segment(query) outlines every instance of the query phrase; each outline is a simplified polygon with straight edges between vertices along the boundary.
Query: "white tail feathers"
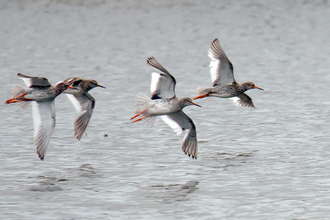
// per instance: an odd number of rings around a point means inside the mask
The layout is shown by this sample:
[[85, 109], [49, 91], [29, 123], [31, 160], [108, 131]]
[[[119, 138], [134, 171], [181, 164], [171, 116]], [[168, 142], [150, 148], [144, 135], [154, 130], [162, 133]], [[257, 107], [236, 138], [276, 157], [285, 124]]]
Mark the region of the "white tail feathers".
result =
[[13, 98], [18, 96], [26, 92], [26, 89], [23, 87], [19, 85], [14, 85], [12, 89], [12, 96]]
[[[150, 104], [150, 102], [152, 102], [151, 98], [141, 93], [140, 92], [137, 96], [135, 104], [135, 113], [138, 114], [144, 111], [149, 108]], [[155, 116], [150, 116], [143, 118], [141, 121], [146, 125], [151, 127], [153, 126], [155, 122], [157, 117]], [[146, 115], [142, 113], [141, 116], [145, 116]]]
[[135, 113], [137, 114], [143, 111], [148, 108], [148, 104], [151, 100], [152, 101], [149, 97], [141, 93], [139, 93], [136, 98], [135, 107]]
[[18, 102], [18, 106], [22, 109], [25, 110], [27, 107], [29, 103], [29, 101], [21, 101], [23, 102]]
[[152, 127], [154, 124], [157, 118], [156, 116], [149, 116], [141, 120], [146, 126]]
[[[26, 88], [23, 87], [19, 85], [14, 85], [12, 89], [12, 97], [14, 98], [26, 92]], [[21, 101], [21, 102], [16, 103], [19, 105], [20, 109], [21, 108], [24, 110], [28, 106], [29, 102], [25, 101]]]

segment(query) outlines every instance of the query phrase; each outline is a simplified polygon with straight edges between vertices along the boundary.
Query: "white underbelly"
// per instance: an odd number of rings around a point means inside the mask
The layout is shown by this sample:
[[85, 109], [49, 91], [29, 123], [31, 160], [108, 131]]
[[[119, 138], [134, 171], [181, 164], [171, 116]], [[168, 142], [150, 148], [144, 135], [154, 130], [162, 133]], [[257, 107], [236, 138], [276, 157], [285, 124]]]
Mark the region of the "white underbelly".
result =
[[149, 115], [154, 116], [161, 115], [165, 115], [176, 112], [177, 111], [182, 110], [176, 108], [171, 101], [153, 101], [150, 105], [147, 112], [148, 114]]

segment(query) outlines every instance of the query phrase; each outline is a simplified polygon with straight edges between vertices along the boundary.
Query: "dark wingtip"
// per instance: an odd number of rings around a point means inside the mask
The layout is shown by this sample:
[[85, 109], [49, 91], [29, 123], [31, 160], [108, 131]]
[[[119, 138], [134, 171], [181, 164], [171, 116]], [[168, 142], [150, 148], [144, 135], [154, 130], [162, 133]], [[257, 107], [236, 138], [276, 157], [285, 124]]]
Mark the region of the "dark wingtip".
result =
[[184, 153], [193, 159], [197, 159], [197, 156], [192, 156], [194, 155], [187, 153], [189, 152], [186, 152]]
[[40, 156], [42, 155], [38, 152], [37, 151], [38, 157], [41, 158], [39, 159], [43, 161], [44, 160], [44, 156]]
[[215, 44], [218, 44], [219, 42], [218, 38], [216, 38], [212, 41], [211, 46]]
[[151, 65], [150, 62], [151, 64], [152, 60], [156, 59], [152, 56], [150, 57], [148, 57], [147, 60], [147, 64]]

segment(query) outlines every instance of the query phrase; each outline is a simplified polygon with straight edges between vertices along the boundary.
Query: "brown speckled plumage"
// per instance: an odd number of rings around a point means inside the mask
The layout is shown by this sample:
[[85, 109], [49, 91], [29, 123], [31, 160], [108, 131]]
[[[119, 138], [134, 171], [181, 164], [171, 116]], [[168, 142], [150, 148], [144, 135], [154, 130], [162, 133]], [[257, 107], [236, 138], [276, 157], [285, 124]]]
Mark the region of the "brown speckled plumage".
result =
[[213, 84], [213, 87], [199, 87], [196, 91], [198, 95], [195, 99], [210, 97], [229, 98], [233, 98], [234, 102], [239, 106], [255, 108], [251, 98], [243, 92], [252, 89], [257, 89], [264, 90], [256, 86], [251, 82], [246, 82], [242, 84], [236, 83], [233, 72], [233, 65], [227, 57], [220, 45], [218, 39], [214, 39], [209, 49], [208, 54], [211, 60], [210, 65], [210, 71]]
[[40, 159], [43, 160], [51, 138], [53, 132], [55, 127], [55, 106], [54, 102], [55, 98], [65, 90], [72, 84], [72, 80], [69, 80], [57, 83], [56, 85], [51, 85], [46, 78], [42, 77], [33, 77], [25, 75], [18, 73], [18, 77], [24, 81], [28, 88], [23, 87], [18, 85], [14, 85], [12, 92], [13, 98], [6, 101], [7, 104], [12, 103], [18, 103], [21, 108], [25, 109], [28, 103], [32, 101], [32, 107], [34, 126], [34, 138], [35, 144], [37, 148], [37, 153]]
[[76, 109], [80, 114], [74, 122], [74, 130], [76, 138], [80, 140], [85, 132], [86, 129], [92, 116], [93, 111], [95, 107], [95, 99], [87, 92], [96, 87], [106, 88], [98, 84], [96, 80], [89, 80], [76, 77], [69, 77], [64, 81], [71, 80], [73, 81], [72, 87], [74, 88], [65, 90], [65, 92], [70, 100], [72, 102]]
[[152, 73], [151, 89], [151, 98], [141, 93], [136, 97], [135, 110], [136, 115], [131, 118], [131, 120], [136, 119], [132, 122], [142, 121], [146, 124], [152, 126], [155, 121], [157, 116], [160, 116], [164, 122], [168, 124], [177, 134], [181, 134], [185, 129], [187, 131], [182, 143], [182, 151], [193, 158], [197, 159], [198, 150], [197, 143], [197, 135], [196, 128], [193, 122], [182, 110], [182, 109], [187, 106], [193, 105], [200, 106], [196, 104], [195, 105], [189, 97], [178, 99], [175, 94], [175, 88], [176, 80], [155, 58], [151, 57], [147, 59], [147, 64], [162, 72], [160, 73]]

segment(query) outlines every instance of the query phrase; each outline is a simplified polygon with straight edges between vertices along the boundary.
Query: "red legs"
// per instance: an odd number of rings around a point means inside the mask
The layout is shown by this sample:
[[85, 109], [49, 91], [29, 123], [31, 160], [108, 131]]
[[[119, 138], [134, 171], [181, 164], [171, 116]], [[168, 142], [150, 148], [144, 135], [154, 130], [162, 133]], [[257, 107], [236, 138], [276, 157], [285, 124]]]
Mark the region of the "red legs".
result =
[[22, 99], [20, 100], [10, 99], [5, 102], [7, 104], [20, 102], [25, 101], [32, 101], [29, 99]]
[[26, 95], [28, 93], [24, 93], [20, 95], [16, 97], [14, 98], [17, 99], [18, 99]]
[[147, 109], [146, 109], [141, 112], [132, 117], [131, 120], [135, 118], [144, 113]]
[[5, 103], [7, 104], [14, 103], [18, 102], [14, 99], [16, 98], [12, 98], [12, 99], [5, 100], [7, 101]]
[[[137, 117], [144, 113], [147, 109], [146, 109], [141, 112], [132, 117], [131, 120], [132, 120]], [[137, 119], [132, 122], [133, 123], [140, 121], [149, 116], [147, 115], [142, 117], [138, 119]]]
[[149, 116], [145, 116], [143, 117], [138, 119], [132, 122], [133, 123], [140, 121]]
[[8, 99], [5, 103], [7, 104], [19, 102], [24, 101], [29, 101], [29, 99], [26, 99], [16, 100], [26, 95], [28, 93], [24, 93], [20, 95], [11, 99]]
[[194, 100], [207, 97], [207, 95], [208, 97], [210, 93], [206, 93], [208, 94], [198, 96], [192, 99]]

